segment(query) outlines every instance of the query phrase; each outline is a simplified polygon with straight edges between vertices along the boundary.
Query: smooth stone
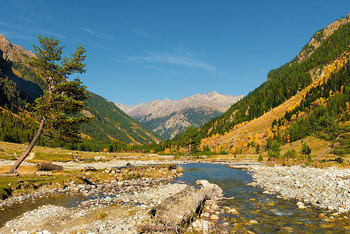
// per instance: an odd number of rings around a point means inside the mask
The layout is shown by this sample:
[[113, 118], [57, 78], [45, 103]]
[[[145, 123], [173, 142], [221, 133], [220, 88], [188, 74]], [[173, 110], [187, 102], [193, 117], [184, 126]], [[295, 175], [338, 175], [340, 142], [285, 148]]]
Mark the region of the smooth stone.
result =
[[258, 221], [254, 220], [249, 220], [248, 224], [251, 225], [255, 225], [259, 224]]

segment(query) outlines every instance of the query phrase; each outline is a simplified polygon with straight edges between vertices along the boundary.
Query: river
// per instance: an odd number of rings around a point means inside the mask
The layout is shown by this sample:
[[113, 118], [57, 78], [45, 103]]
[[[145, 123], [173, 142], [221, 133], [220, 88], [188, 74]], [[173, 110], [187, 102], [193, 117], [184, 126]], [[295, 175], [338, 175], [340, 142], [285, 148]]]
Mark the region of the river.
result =
[[[322, 212], [328, 216], [332, 215], [327, 211], [306, 204], [307, 208], [302, 210], [298, 209], [296, 205], [297, 200], [287, 200], [280, 198], [276, 195], [264, 194], [263, 190], [247, 185], [253, 181], [249, 171], [230, 168], [224, 165], [218, 164], [192, 163], [180, 165], [184, 168], [184, 174], [180, 177], [176, 178], [173, 183], [180, 182], [191, 184], [195, 184], [196, 180], [203, 179], [207, 180], [218, 185], [222, 188], [226, 198], [233, 198], [228, 200], [224, 200], [219, 203], [219, 207], [222, 212], [220, 215], [220, 220], [217, 224], [219, 228], [224, 228], [229, 230], [238, 225], [242, 225], [249, 230], [258, 233], [290, 232], [305, 233], [343, 233], [350, 232], [349, 226], [344, 225], [341, 221], [325, 222], [318, 217]], [[90, 199], [82, 196], [56, 196], [40, 199], [34, 202], [31, 201], [5, 208], [0, 211], [0, 227], [4, 225], [6, 221], [10, 220], [27, 211], [35, 209], [41, 205], [48, 204], [60, 205], [66, 207], [73, 207], [79, 205], [82, 200]], [[241, 214], [237, 215], [228, 214], [224, 210], [225, 206], [234, 208]], [[256, 220], [250, 225], [246, 225], [252, 220]]]
[[225, 222], [229, 222], [228, 226], [222, 226], [222, 228], [230, 229], [235, 225], [247, 223], [251, 220], [255, 220], [258, 224], [245, 226], [246, 229], [258, 233], [284, 232], [289, 231], [301, 233], [343, 233], [350, 232], [342, 222], [337, 222], [325, 223], [318, 217], [322, 213], [329, 215], [329, 212], [306, 204], [308, 208], [301, 210], [296, 207], [296, 200], [287, 200], [277, 197], [276, 195], [264, 194], [263, 190], [247, 185], [248, 183], [252, 182], [252, 177], [248, 171], [240, 170], [231, 168], [218, 164], [189, 164], [181, 165], [184, 169], [184, 175], [178, 178], [176, 178], [174, 182], [182, 181], [193, 185], [197, 179], [205, 179], [220, 186], [223, 190], [225, 197], [233, 199], [229, 200], [224, 200], [219, 204], [221, 208], [226, 206], [235, 208], [241, 215], [232, 215], [225, 212], [220, 215], [219, 225]]

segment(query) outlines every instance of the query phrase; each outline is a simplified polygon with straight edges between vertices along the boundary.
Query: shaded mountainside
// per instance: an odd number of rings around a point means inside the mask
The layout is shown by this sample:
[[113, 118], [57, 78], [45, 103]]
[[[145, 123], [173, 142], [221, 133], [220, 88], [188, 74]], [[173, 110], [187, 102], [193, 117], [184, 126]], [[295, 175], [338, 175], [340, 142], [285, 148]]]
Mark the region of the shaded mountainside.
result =
[[181, 133], [189, 126], [198, 127], [209, 120], [220, 115], [226, 111], [231, 105], [239, 100], [243, 97], [242, 95], [238, 96], [224, 95], [219, 94], [214, 91], [207, 94], [197, 94], [177, 100], [171, 100], [167, 99], [161, 100], [156, 100], [131, 106], [118, 103], [115, 104], [129, 115], [163, 137], [165, 139], [173, 138], [176, 134]]
[[349, 67], [350, 49], [350, 15], [331, 24], [324, 29], [318, 31], [293, 60], [277, 69], [269, 72], [267, 81], [250, 93], [240, 101], [235, 104], [221, 116], [214, 119], [203, 125], [200, 129], [202, 139], [202, 146], [209, 146], [212, 150], [218, 148], [227, 152], [236, 153], [254, 153], [264, 146], [267, 150], [271, 145], [272, 141], [277, 140], [283, 144], [296, 141], [312, 135], [320, 140], [335, 143], [336, 148], [333, 152], [342, 154], [349, 153], [350, 145], [349, 141], [350, 89], [350, 71]]
[[[41, 95], [46, 87], [45, 83], [26, 65], [25, 60], [34, 55], [31, 51], [26, 51], [23, 47], [12, 44], [5, 36], [0, 35], [0, 104], [1, 109], [0, 116], [1, 131], [5, 132], [0, 140], [4, 140], [23, 143], [29, 141], [35, 132], [37, 123], [32, 112], [32, 107], [35, 99]], [[91, 122], [82, 126], [81, 131], [84, 138], [89, 140], [98, 141], [113, 141], [117, 140], [122, 142], [135, 144], [153, 142], [158, 142], [160, 137], [127, 115], [112, 103], [101, 97], [90, 92], [91, 97], [88, 100], [83, 114], [90, 117], [95, 117]], [[27, 132], [25, 136], [20, 132]], [[31, 122], [30, 126], [25, 122]]]

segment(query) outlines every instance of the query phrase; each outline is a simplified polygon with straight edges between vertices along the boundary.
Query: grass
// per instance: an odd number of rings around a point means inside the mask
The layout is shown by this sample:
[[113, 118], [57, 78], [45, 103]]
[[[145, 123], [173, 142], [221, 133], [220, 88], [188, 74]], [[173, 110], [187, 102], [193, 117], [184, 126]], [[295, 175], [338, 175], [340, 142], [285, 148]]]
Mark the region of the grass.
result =
[[[79, 159], [88, 161], [92, 162], [97, 161], [120, 160], [158, 160], [160, 161], [169, 159], [153, 154], [136, 153], [132, 152], [130, 153], [126, 152], [124, 153], [106, 152], [93, 152], [81, 151], [69, 150], [61, 148], [51, 148], [47, 147], [35, 146], [32, 151], [34, 155], [33, 159], [26, 159], [26, 161], [33, 162], [63, 162], [74, 161], [73, 155]], [[18, 158], [25, 150], [27, 148], [27, 144], [22, 144], [12, 143], [0, 141], [0, 159], [9, 160], [14, 160]]]
[[32, 192], [43, 186], [52, 187], [59, 187], [64, 186], [64, 182], [71, 176], [65, 173], [66, 174], [56, 174], [52, 176], [42, 176], [26, 175], [22, 175], [14, 177], [5, 177], [7, 176], [0, 177], [0, 196], [3, 199], [11, 195], [27, 194]]
[[34, 162], [65, 162], [74, 161], [74, 160], [71, 153], [45, 153], [40, 152], [36, 153], [33, 159], [29, 161]]

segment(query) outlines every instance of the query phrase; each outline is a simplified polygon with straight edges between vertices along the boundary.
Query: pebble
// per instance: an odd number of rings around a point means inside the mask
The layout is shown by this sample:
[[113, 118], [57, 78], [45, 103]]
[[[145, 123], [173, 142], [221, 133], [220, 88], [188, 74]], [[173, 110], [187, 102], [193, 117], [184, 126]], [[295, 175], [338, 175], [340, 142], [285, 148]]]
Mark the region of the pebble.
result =
[[196, 231], [203, 233], [208, 233], [209, 231], [210, 226], [212, 226], [210, 222], [211, 221], [200, 219], [198, 219], [192, 223], [190, 228], [194, 229]]
[[255, 225], [259, 224], [258, 221], [254, 220], [250, 220], [248, 223], [248, 224], [253, 225]]
[[226, 212], [230, 214], [239, 215], [240, 214], [236, 209], [228, 207], [226, 207], [224, 208], [228, 211]]
[[296, 203], [296, 204], [299, 210], [300, 209], [305, 209], [306, 208], [304, 204], [305, 203], [299, 202]]

